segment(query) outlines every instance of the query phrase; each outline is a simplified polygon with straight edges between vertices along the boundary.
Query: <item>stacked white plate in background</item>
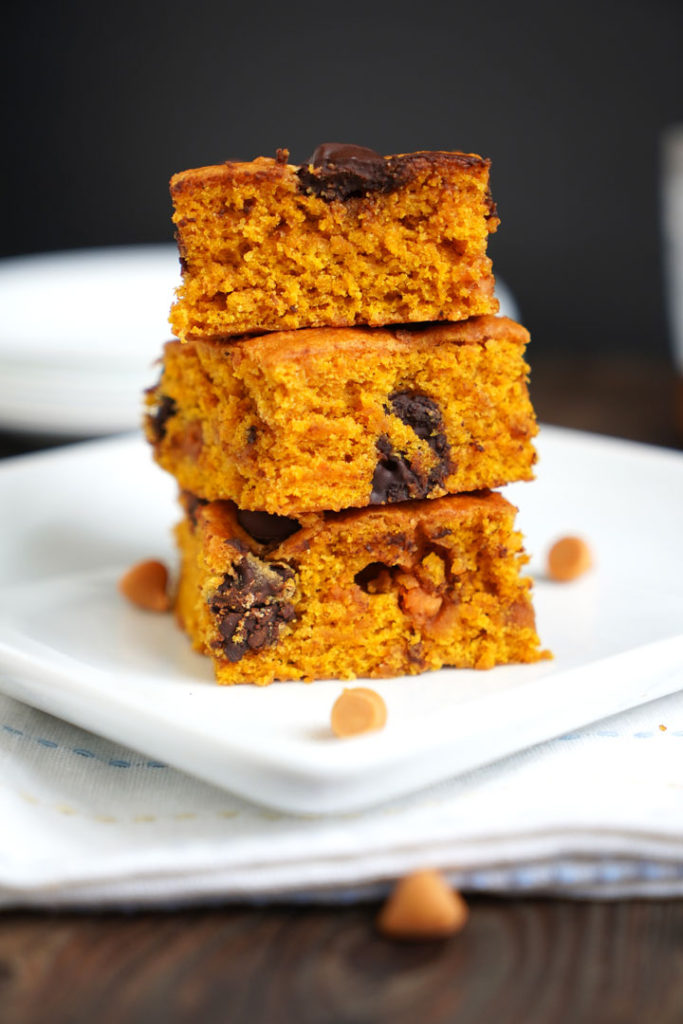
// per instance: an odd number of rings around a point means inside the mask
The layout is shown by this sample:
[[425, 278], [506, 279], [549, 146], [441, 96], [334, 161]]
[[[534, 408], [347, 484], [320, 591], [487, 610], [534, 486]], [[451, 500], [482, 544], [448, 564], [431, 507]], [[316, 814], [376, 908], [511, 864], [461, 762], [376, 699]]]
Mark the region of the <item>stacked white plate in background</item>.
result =
[[[155, 383], [159, 372], [154, 366], [169, 335], [168, 314], [180, 276], [175, 244], [103, 248], [24, 256], [0, 261], [0, 429], [31, 433], [80, 437], [110, 434], [137, 428], [141, 419], [141, 391]], [[515, 304], [500, 281], [497, 288], [502, 314], [517, 318]]]
[[168, 314], [180, 278], [177, 248], [171, 244], [93, 249], [25, 256], [0, 261], [0, 428], [77, 437], [114, 433], [135, 428], [141, 420], [141, 391], [154, 383], [158, 374], [153, 365], [159, 357], [163, 342], [170, 337]]

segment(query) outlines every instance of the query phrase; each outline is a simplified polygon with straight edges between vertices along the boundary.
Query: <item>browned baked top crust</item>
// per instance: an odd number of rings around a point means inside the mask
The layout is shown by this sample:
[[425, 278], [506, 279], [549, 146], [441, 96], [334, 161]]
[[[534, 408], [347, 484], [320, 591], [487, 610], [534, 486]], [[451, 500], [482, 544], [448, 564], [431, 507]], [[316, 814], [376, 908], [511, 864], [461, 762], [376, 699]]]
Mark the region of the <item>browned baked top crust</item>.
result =
[[288, 164], [285, 154], [191, 169], [175, 175], [170, 182], [183, 280], [170, 318], [174, 334], [183, 341], [321, 326], [379, 325], [440, 320], [457, 321], [498, 312], [490, 260], [486, 254], [487, 240], [499, 223], [489, 186], [489, 161], [475, 154], [439, 151], [383, 156], [361, 147], [325, 144], [303, 165]]
[[[287, 163], [277, 158], [261, 157], [246, 162], [228, 160], [223, 163], [184, 170], [173, 175], [170, 181], [171, 195], [175, 197], [199, 186], [228, 183], [235, 185], [258, 182], [273, 184], [295, 179], [298, 189], [305, 194], [316, 195], [329, 201], [338, 200], [343, 201], [373, 192], [388, 193], [433, 170], [447, 175], [459, 170], [473, 173], [481, 172], [488, 174], [491, 161], [477, 154], [454, 151], [418, 151], [413, 153], [382, 156], [374, 153], [374, 160], [367, 162], [360, 174], [356, 169], [329, 163], [316, 165], [313, 161], [300, 165]], [[489, 216], [496, 217], [495, 205], [489, 194]], [[356, 149], [360, 147], [343, 147], [347, 149]]]

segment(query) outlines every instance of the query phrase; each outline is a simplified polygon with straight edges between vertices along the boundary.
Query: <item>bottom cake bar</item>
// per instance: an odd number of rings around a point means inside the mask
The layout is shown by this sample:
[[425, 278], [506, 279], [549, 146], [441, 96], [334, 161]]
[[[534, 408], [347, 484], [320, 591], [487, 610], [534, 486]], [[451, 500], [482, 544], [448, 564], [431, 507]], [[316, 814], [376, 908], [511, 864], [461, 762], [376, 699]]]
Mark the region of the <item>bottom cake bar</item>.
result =
[[311, 680], [317, 678], [387, 677], [452, 666], [486, 669], [498, 664], [535, 661], [542, 657], [530, 596], [531, 581], [519, 573], [526, 560], [520, 533], [514, 530], [515, 508], [498, 493], [480, 493], [308, 516], [302, 521], [257, 512], [244, 512], [228, 501], [203, 502], [184, 493], [185, 517], [176, 529], [182, 564], [175, 611], [196, 648], [212, 657], [218, 682], [267, 684], [276, 680]]

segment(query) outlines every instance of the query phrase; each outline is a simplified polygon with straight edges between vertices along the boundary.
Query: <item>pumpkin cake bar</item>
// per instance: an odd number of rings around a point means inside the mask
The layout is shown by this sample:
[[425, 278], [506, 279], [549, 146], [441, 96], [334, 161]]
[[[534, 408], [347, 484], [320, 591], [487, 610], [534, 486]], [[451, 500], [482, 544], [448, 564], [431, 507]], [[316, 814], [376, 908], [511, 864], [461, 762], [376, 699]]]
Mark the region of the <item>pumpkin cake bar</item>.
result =
[[495, 487], [514, 481], [531, 479], [535, 455], [532, 440], [537, 428], [527, 389], [524, 353], [528, 332], [507, 318], [483, 317], [460, 323], [382, 329], [320, 328], [245, 338], [228, 345], [217, 342], [171, 342], [166, 346], [161, 381], [148, 395], [147, 435], [159, 464], [175, 476], [181, 487], [204, 499], [231, 499], [243, 509], [258, 509], [286, 515], [387, 503]]
[[516, 509], [497, 493], [483, 493], [308, 516], [303, 521], [240, 510], [231, 501], [203, 502], [184, 494], [185, 516], [176, 531], [182, 565], [175, 612], [196, 648], [212, 657], [218, 682], [267, 684], [273, 681], [322, 678], [387, 677], [448, 666], [489, 668], [497, 664], [535, 661], [546, 655], [539, 648], [529, 590], [532, 582], [519, 574], [525, 561], [520, 534], [513, 529]]
[[288, 151], [279, 149], [276, 158], [260, 157], [250, 162], [231, 162], [184, 171], [170, 179], [183, 281], [170, 316], [174, 334], [182, 340], [231, 337], [237, 334], [322, 326], [384, 325], [393, 323], [457, 320], [498, 311], [490, 260], [486, 254], [488, 236], [499, 223], [489, 189], [489, 161], [477, 155], [457, 152], [424, 152], [384, 157], [364, 147], [325, 143], [301, 167], [288, 163]]

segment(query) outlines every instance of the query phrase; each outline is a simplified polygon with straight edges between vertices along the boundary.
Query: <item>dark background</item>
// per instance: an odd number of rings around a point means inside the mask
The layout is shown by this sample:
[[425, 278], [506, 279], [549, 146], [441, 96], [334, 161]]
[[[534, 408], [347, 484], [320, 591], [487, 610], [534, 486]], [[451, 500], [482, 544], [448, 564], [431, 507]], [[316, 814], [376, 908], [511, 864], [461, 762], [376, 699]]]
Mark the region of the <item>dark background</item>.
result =
[[353, 141], [389, 153], [431, 148], [477, 151], [493, 159], [492, 185], [503, 223], [490, 245], [495, 269], [514, 291], [539, 350], [646, 352], [660, 357], [668, 350], [661, 269], [658, 182], [660, 132], [665, 125], [683, 119], [683, 4], [681, 0], [451, 3], [413, 2], [326, 4], [234, 4], [209, 0], [100, 4], [87, 0], [13, 5], [5, 15], [3, 221], [0, 255], [87, 246], [171, 240], [167, 180], [177, 170], [227, 159], [248, 159], [286, 145], [296, 163], [305, 159], [319, 141]]

